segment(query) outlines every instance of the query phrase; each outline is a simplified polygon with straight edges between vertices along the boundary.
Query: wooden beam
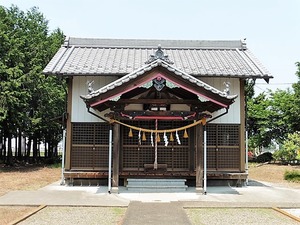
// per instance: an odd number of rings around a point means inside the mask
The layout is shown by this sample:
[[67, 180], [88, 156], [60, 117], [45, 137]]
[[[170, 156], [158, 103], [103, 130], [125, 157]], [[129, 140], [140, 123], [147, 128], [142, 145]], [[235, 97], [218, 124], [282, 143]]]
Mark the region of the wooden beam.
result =
[[240, 80], [240, 119], [240, 141], [240, 171], [243, 172], [245, 171], [245, 148], [246, 150], [245, 141], [245, 109], [245, 103], [246, 99], [245, 92], [245, 82], [244, 80]]
[[118, 119], [147, 119], [158, 119], [155, 117], [160, 117], [160, 119], [173, 120], [171, 119], [186, 120], [190, 120], [201, 119], [204, 117], [210, 117], [211, 115], [205, 112], [184, 111], [124, 111], [120, 112], [112, 112], [105, 114], [106, 117]]
[[119, 180], [119, 163], [120, 153], [119, 155], [120, 149], [120, 124], [115, 123], [113, 127], [113, 168], [112, 187], [112, 192], [118, 192]]
[[201, 101], [199, 100], [181, 99], [120, 99], [115, 103], [118, 104], [155, 104], [192, 104], [197, 105], [201, 104]]
[[195, 167], [195, 154], [196, 142], [195, 144], [196, 139], [195, 136], [196, 138], [195, 130], [197, 129], [197, 125], [196, 127], [194, 127], [190, 129], [188, 130], [190, 130], [189, 137], [192, 137], [190, 138], [189, 139], [189, 146], [190, 144], [189, 151], [189, 169], [191, 172], [194, 171]]
[[71, 155], [72, 141], [71, 136], [72, 138], [72, 125], [71, 121], [72, 113], [72, 93], [73, 79], [71, 76], [68, 80], [67, 84], [68, 86], [67, 105], [67, 114], [66, 133], [66, 143], [65, 168], [66, 170], [70, 170], [71, 168]]
[[129, 99], [136, 96], [141, 94], [147, 91], [148, 89], [146, 88], [141, 87], [134, 89], [128, 92], [123, 94], [121, 97], [121, 99]]
[[202, 190], [203, 186], [203, 126], [204, 125], [200, 124], [196, 126], [196, 165], [196, 191], [198, 188], [198, 191]]
[[180, 98], [187, 99], [193, 99], [197, 100], [198, 98], [198, 96], [197, 95], [187, 91], [188, 90], [186, 90], [182, 88], [177, 87], [173, 88], [170, 88], [166, 87], [168, 92]]

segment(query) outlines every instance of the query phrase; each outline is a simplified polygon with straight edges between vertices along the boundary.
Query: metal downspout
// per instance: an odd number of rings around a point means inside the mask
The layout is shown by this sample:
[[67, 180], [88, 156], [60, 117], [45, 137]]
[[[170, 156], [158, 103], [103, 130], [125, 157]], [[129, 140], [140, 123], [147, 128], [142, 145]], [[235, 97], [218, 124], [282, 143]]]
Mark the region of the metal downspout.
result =
[[203, 165], [204, 169], [203, 174], [204, 178], [203, 176], [203, 194], [206, 195], [207, 193], [207, 137], [206, 124], [204, 127], [204, 139], [203, 137], [204, 144], [204, 148], [203, 161], [204, 159]]
[[227, 110], [225, 112], [221, 114], [216, 117], [215, 117], [210, 120], [206, 122], [209, 123], [227, 114], [228, 112], [229, 107], [224, 109]]
[[63, 130], [62, 146], [62, 159], [61, 174], [61, 180], [60, 185], [64, 185], [65, 183], [64, 170], [65, 172], [65, 150], [66, 134], [66, 129]]
[[111, 179], [111, 174], [112, 168], [111, 170], [112, 164], [112, 146], [113, 142], [112, 135], [113, 137], [112, 132], [112, 126], [110, 123], [109, 136], [109, 165], [108, 180], [108, 193], [111, 194], [111, 183], [112, 177]]
[[90, 112], [90, 107], [87, 107], [87, 112], [91, 114], [104, 121], [105, 122], [109, 123], [109, 121], [108, 121], [104, 118], [101, 116], [100, 116], [97, 114], [91, 111]]
[[246, 152], [245, 161], [246, 159], [245, 166], [245, 171], [247, 175], [246, 182], [246, 186], [248, 186], [249, 179], [248, 178], [249, 171], [248, 156], [248, 132], [246, 129], [246, 135], [245, 139], [246, 137], [246, 141], [245, 145], [246, 143], [246, 147], [245, 150], [246, 148]]

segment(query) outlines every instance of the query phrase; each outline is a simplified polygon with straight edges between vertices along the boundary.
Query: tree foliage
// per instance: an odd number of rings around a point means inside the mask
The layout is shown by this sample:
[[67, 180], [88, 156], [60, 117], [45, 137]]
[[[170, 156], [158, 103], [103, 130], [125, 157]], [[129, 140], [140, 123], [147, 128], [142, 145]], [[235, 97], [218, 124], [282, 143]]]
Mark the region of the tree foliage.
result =
[[283, 162], [290, 163], [296, 160], [300, 160], [300, 132], [295, 132], [293, 133], [288, 135], [287, 139], [284, 141], [283, 145], [280, 150], [275, 152], [274, 154], [274, 158]]
[[296, 64], [297, 68], [296, 75], [298, 79], [297, 83], [294, 83], [293, 86], [294, 94], [295, 98], [294, 100], [295, 108], [293, 112], [295, 116], [292, 126], [293, 130], [298, 131], [300, 131], [299, 113], [300, 111], [300, 62], [297, 62]]
[[288, 135], [300, 130], [300, 114], [299, 116], [300, 109], [300, 63], [296, 63], [298, 68], [296, 74], [299, 79], [299, 81], [293, 85], [293, 89], [270, 91], [264, 92], [253, 98], [248, 98], [248, 102], [247, 106], [248, 110], [247, 123], [250, 140], [249, 142], [251, 148], [262, 147], [262, 146], [267, 147], [274, 141], [282, 145], [288, 137]]
[[[35, 142], [33, 146], [35, 148], [39, 141], [44, 141], [47, 136], [48, 140], [57, 144], [60, 138], [58, 133], [61, 133], [61, 126], [51, 119], [63, 114], [65, 102], [65, 93], [62, 82], [56, 77], [45, 77], [42, 73], [43, 69], [53, 56], [63, 41], [63, 33], [59, 28], [50, 33], [48, 27], [48, 22], [43, 15], [35, 7], [25, 12], [14, 6], [7, 8], [0, 6], [0, 77], [1, 81], [0, 86], [0, 129], [3, 137], [2, 141], [8, 140], [8, 154], [11, 150], [10, 144], [11, 138], [21, 134], [27, 137]], [[5, 145], [3, 142], [0, 157], [5, 155]], [[37, 150], [33, 153], [37, 156]], [[31, 147], [31, 142], [27, 144]]]

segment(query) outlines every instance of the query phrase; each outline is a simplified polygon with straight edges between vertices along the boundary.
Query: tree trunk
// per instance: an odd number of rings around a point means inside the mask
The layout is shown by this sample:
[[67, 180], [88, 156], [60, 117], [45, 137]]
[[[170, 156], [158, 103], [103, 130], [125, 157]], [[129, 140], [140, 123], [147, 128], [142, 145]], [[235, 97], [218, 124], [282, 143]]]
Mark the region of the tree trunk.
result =
[[56, 157], [58, 156], [58, 146], [57, 143], [54, 147], [54, 149], [53, 156]]
[[2, 145], [3, 151], [3, 156], [2, 154], [3, 160], [5, 160], [6, 154], [6, 138], [4, 134], [3, 139], [3, 147]]
[[37, 146], [37, 141], [38, 143], [37, 137], [33, 137], [33, 158], [35, 162], [37, 158], [38, 149]]
[[21, 159], [22, 157], [22, 133], [20, 129], [18, 132], [18, 159]]
[[26, 158], [29, 159], [30, 157], [31, 151], [32, 141], [32, 137], [29, 137], [28, 140], [26, 154]]
[[40, 158], [41, 157], [40, 152], [40, 144], [39, 143], [41, 142], [37, 141], [37, 157]]
[[52, 145], [50, 139], [48, 141], [48, 158], [51, 158], [52, 156]]
[[16, 137], [15, 140], [15, 147], [14, 151], [15, 149], [14, 153], [14, 157], [15, 159], [18, 155], [18, 149], [17, 151], [18, 143], [18, 137]]
[[6, 162], [7, 165], [12, 165], [12, 136], [10, 132], [8, 135], [8, 143]]
[[3, 158], [3, 146], [4, 148], [3, 134], [1, 130], [0, 131], [0, 160], [4, 159]]

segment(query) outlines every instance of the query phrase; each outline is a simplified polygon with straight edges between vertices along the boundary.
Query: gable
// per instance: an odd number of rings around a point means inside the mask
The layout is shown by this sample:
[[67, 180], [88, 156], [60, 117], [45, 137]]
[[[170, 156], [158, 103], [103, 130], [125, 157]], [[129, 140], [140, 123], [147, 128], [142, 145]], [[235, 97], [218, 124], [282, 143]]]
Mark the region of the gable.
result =
[[[145, 105], [157, 106], [156, 111], [160, 111], [159, 106], [163, 106], [165, 112], [170, 105], [191, 105], [186, 111], [191, 114], [194, 110], [198, 114], [206, 111], [211, 113], [222, 108], [228, 108], [234, 101], [237, 96], [231, 96], [219, 90], [184, 72], [179, 70], [171, 65], [164, 59], [163, 54], [159, 57], [149, 61], [147, 65], [95, 91], [91, 91], [91, 93], [87, 95], [82, 95], [81, 97], [89, 107], [102, 111], [108, 108], [113, 108], [113, 111], [124, 111], [125, 105], [132, 104], [138, 104], [143, 105], [142, 112], [144, 116], [146, 111], [152, 110], [149, 108], [145, 108]], [[158, 93], [160, 97], [156, 98], [151, 92]], [[155, 114], [146, 112], [148, 114]]]

